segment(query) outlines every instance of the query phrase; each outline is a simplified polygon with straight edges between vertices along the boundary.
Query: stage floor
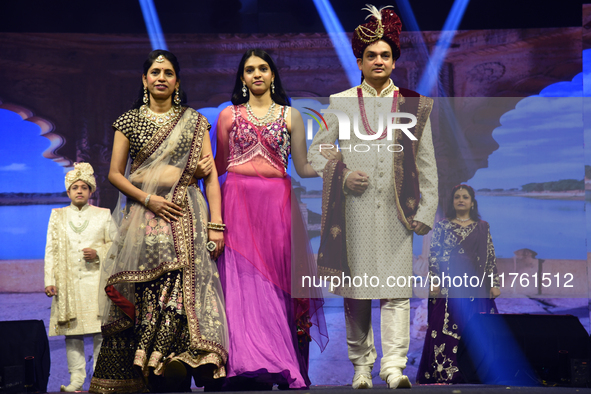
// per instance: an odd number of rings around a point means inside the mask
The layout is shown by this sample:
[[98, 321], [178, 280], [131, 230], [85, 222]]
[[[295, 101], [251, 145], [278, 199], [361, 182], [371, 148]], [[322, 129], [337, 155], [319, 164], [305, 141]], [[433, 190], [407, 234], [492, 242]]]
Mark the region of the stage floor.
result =
[[[457, 384], [459, 385], [413, 385], [411, 391], [405, 390], [400, 390], [397, 392], [406, 392], [416, 394], [446, 393], [459, 394], [497, 394], [502, 393], [506, 394], [510, 393], [517, 394], [535, 394], [539, 393], [550, 394], [569, 394], [591, 392], [591, 389], [587, 388], [553, 387], [527, 387], [515, 386], [483, 385]], [[299, 391], [303, 394], [309, 393], [312, 391], [324, 394], [333, 394], [350, 393], [354, 391], [350, 385], [346, 386], [337, 386], [320, 385], [316, 386], [312, 386], [309, 390]], [[389, 393], [393, 392], [383, 384], [381, 385], [376, 385], [369, 391], [361, 391], [368, 393]], [[250, 393], [265, 393], [269, 391], [250, 391]], [[203, 392], [203, 389], [195, 389], [194, 387], [193, 392]], [[276, 386], [273, 391], [279, 391]], [[239, 393], [246, 393], [243, 390]], [[226, 394], [232, 392], [222, 392]]]
[[[322, 354], [314, 343], [311, 347], [310, 374], [312, 382], [320, 382], [325, 384], [312, 386], [311, 390], [329, 394], [352, 390], [350, 384], [353, 374], [353, 369], [347, 357], [342, 305], [342, 299], [327, 299], [325, 309], [330, 335], [329, 348]], [[0, 293], [0, 320], [43, 320], [47, 328], [49, 322], [51, 300], [42, 293]], [[591, 392], [591, 389], [556, 387], [526, 387], [490, 385], [417, 385], [413, 385], [413, 392], [463, 393], [496, 393], [511, 390], [526, 394], [541, 392], [550, 393], [560, 393]], [[550, 311], [541, 308], [538, 301], [528, 299], [518, 300], [508, 299], [498, 301], [499, 309], [506, 313], [513, 313], [517, 310], [533, 313], [568, 313], [576, 315], [588, 326], [588, 300], [581, 300], [581, 305], [566, 304], [577, 300], [558, 299], [552, 301], [558, 305]], [[69, 384], [69, 376], [67, 368], [64, 337], [49, 337], [52, 362], [48, 387], [48, 392], [59, 392], [60, 384]], [[404, 373], [414, 382], [423, 341], [413, 337], [409, 354], [409, 362]], [[92, 370], [91, 358], [92, 350], [91, 338], [85, 338], [85, 350], [87, 357], [87, 378], [82, 388], [88, 391]], [[385, 384], [379, 377], [379, 361], [372, 372], [374, 386], [373, 390], [388, 390]], [[376, 304], [373, 326], [379, 328], [379, 311]], [[378, 341], [377, 346], [379, 351], [381, 346]], [[193, 391], [203, 391], [194, 387]]]

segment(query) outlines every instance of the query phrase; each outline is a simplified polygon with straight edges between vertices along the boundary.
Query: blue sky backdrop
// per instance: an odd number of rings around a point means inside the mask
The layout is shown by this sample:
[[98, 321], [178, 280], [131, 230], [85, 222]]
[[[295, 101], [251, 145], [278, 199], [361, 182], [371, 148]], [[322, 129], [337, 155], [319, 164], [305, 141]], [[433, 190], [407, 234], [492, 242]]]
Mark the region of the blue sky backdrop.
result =
[[64, 180], [65, 174], [63, 168], [53, 161], [42, 156], [42, 154], [51, 144], [47, 138], [41, 136], [41, 127], [31, 122], [23, 120], [19, 114], [0, 108], [0, 137], [2, 141], [0, 145], [0, 192], [23, 192], [30, 193], [63, 192], [65, 188]]
[[584, 179], [584, 163], [583, 102], [583, 74], [579, 73], [572, 81], [553, 84], [542, 90], [539, 95], [529, 97], [522, 100], [517, 104], [515, 109], [507, 112], [500, 119], [501, 126], [495, 129], [492, 135], [500, 147], [490, 155], [488, 168], [479, 169], [468, 183], [477, 189], [484, 188], [519, 188], [523, 185], [532, 182], [556, 181], [562, 179]]

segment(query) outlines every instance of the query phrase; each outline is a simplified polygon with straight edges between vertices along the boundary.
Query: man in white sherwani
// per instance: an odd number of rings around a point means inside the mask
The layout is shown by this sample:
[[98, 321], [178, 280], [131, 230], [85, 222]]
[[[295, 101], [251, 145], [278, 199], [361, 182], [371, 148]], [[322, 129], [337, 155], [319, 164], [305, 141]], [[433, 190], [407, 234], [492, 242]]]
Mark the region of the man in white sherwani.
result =
[[[433, 101], [409, 90], [396, 87], [389, 77], [400, 54], [399, 38], [401, 23], [397, 15], [389, 9], [370, 7], [372, 14], [370, 21], [354, 30], [352, 45], [363, 80], [361, 85], [331, 96], [329, 110], [338, 110], [346, 114], [350, 122], [349, 136], [339, 133], [340, 124], [336, 114], [328, 112], [324, 114], [328, 127], [317, 132], [307, 155], [312, 167], [323, 177], [325, 193], [322, 199], [327, 198], [327, 183], [338, 184], [344, 194], [344, 218], [341, 224], [324, 224], [329, 238], [335, 238], [342, 230], [346, 231], [344, 257], [350, 277], [364, 279], [342, 284], [334, 289], [334, 293], [344, 297], [347, 335], [348, 355], [354, 366], [353, 389], [372, 388], [371, 370], [377, 357], [371, 323], [371, 299], [380, 299], [383, 358], [381, 360], [380, 377], [387, 382], [389, 388], [411, 388], [410, 380], [402, 372], [406, 366], [409, 343], [410, 307], [409, 299], [412, 295], [412, 234], [425, 235], [432, 228], [438, 201], [438, 180], [429, 117]], [[321, 149], [326, 149], [338, 139], [345, 166], [339, 174], [328, 168], [335, 162], [330, 162], [321, 155]], [[392, 136], [388, 136], [387, 113], [408, 112], [416, 117], [416, 124], [391, 130]], [[342, 272], [334, 267], [323, 271], [322, 260], [329, 252], [326, 248], [319, 256], [319, 272]], [[410, 117], [397, 120], [390, 118], [390, 122], [405, 123]], [[358, 133], [353, 127], [358, 118]], [[385, 114], [380, 125], [379, 114]], [[323, 207], [335, 206], [323, 202]]]
[[45, 292], [48, 297], [53, 297], [50, 317], [49, 336], [65, 335], [67, 360], [70, 377], [70, 385], [61, 385], [61, 391], [72, 392], [81, 390], [86, 377], [86, 365], [83, 335], [90, 333], [93, 337], [93, 370], [102, 341], [98, 302], [100, 271], [100, 264], [105, 259], [112, 242], [110, 234], [111, 226], [111, 215], [110, 210], [89, 205], [88, 199], [96, 189], [96, 183], [92, 167], [87, 163], [75, 163], [75, 169], [67, 173], [65, 180], [66, 191], [72, 202], [69, 206], [52, 210], [48, 228], [45, 258]]

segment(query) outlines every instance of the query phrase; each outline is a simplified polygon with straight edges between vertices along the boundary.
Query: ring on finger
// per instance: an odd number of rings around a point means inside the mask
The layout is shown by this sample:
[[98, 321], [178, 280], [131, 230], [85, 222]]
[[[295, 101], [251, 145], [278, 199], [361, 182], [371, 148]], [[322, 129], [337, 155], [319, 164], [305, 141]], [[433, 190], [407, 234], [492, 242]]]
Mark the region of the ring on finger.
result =
[[216, 250], [217, 246], [216, 242], [210, 241], [206, 243], [206, 249], [211, 252], [214, 252]]

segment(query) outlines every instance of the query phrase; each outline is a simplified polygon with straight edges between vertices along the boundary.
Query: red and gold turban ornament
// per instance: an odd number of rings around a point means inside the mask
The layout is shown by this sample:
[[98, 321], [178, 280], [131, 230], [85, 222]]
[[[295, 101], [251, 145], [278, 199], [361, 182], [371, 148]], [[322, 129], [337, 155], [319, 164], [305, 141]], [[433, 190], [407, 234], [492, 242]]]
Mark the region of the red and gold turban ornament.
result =
[[375, 6], [367, 4], [363, 9], [371, 12], [366, 19], [371, 18], [368, 22], [357, 27], [354, 32], [352, 40], [352, 48], [356, 58], [362, 58], [365, 49], [371, 44], [379, 40], [384, 40], [391, 46], [394, 59], [398, 59], [400, 55], [400, 43], [399, 39], [402, 26], [401, 20], [395, 12], [389, 9], [391, 6], [382, 7], [379, 11]]

